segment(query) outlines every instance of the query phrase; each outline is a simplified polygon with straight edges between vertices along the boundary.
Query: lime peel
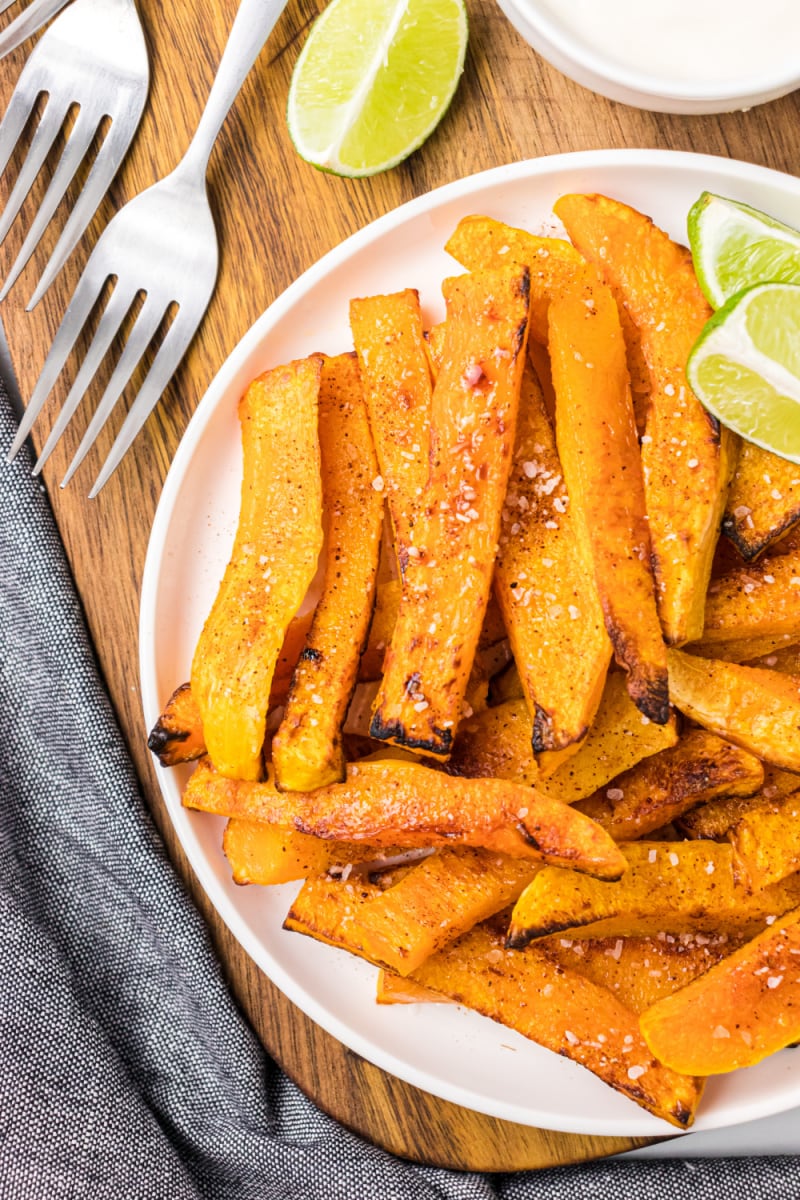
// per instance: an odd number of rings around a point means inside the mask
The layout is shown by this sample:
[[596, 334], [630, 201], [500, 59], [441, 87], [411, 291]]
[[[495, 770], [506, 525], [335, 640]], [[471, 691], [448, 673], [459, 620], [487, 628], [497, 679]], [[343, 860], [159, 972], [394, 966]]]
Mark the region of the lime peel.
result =
[[710, 319], [691, 352], [687, 366], [687, 378], [697, 397], [722, 423], [747, 440], [788, 460], [800, 463], [800, 359], [796, 348], [797, 332], [800, 321], [800, 285], [788, 283], [763, 283], [750, 288], [733, 297]]
[[718, 309], [728, 300], [746, 288], [768, 281], [800, 283], [800, 232], [746, 204], [704, 191], [689, 211], [687, 222], [688, 235], [698, 281], [711, 306]]
[[396, 165], [424, 142], [446, 112], [462, 74], [468, 35], [467, 18], [463, 0], [333, 0], [313, 27], [294, 68], [287, 107], [287, 123], [292, 140], [300, 156], [320, 169], [350, 177], [368, 176]]

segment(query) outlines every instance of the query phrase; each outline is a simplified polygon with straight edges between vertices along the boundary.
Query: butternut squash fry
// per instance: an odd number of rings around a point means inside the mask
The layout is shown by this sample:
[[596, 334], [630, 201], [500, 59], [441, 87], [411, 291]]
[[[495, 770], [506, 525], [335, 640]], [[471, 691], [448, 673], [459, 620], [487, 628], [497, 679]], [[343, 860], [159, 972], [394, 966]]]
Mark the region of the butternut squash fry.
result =
[[544, 939], [538, 944], [567, 969], [575, 972], [612, 992], [621, 1003], [638, 1015], [665, 996], [672, 994], [709, 969], [743, 943], [743, 934], [714, 934], [693, 933], [673, 934], [661, 932], [655, 935], [619, 938], [573, 938], [560, 936]]
[[563, 479], [551, 425], [545, 411], [542, 390], [529, 365], [523, 375], [514, 459], [505, 500], [494, 578], [494, 593], [505, 623], [531, 718], [533, 751], [545, 770], [554, 769], [561, 757], [577, 750], [592, 722], [601, 699], [611, 655], [611, 645], [604, 626], [603, 613], [591, 569], [574, 530], [574, 515]]
[[550, 867], [540, 870], [515, 904], [508, 936], [509, 945], [521, 949], [533, 939], [568, 930], [572, 936], [632, 936], [662, 932], [676, 933], [698, 931], [716, 933], [748, 929], [800, 904], [800, 877], [794, 876], [752, 895], [743, 884], [736, 881], [732, 848], [719, 842], [631, 842], [621, 847], [629, 869], [613, 886]]
[[233, 818], [227, 822], [223, 837], [223, 849], [231, 867], [233, 880], [238, 884], [274, 885], [318, 875], [335, 863], [347, 864], [358, 858], [375, 853], [374, 848], [321, 839], [286, 827], [240, 818]]
[[800, 472], [796, 465], [749, 442], [741, 441], [737, 465], [730, 488], [722, 526], [723, 532], [736, 547], [746, 561], [754, 561], [771, 545], [800, 522]]
[[350, 323], [359, 364], [380, 474], [375, 485], [385, 489], [395, 537], [395, 546], [401, 574], [405, 572], [407, 551], [414, 539], [413, 532], [421, 491], [428, 480], [432, 387], [417, 290], [409, 288], [397, 293], [354, 299], [350, 303]]
[[537, 236], [482, 215], [471, 215], [461, 219], [445, 246], [445, 250], [469, 271], [498, 269], [514, 262], [528, 267], [530, 274], [531, 300], [530, 319], [530, 336], [543, 345], [547, 344], [547, 312], [551, 295], [571, 279], [576, 268], [580, 268], [583, 262], [581, 254], [565, 239]]
[[735, 641], [758, 643], [763, 639], [788, 638], [792, 644], [800, 640], [800, 550], [736, 568], [714, 580], [710, 586], [706, 601], [705, 622], [700, 645], [704, 654], [716, 644]]
[[148, 747], [158, 758], [161, 766], [173, 766], [183, 762], [195, 761], [206, 753], [200, 714], [188, 683], [184, 683], [174, 691], [148, 736]]
[[[195, 760], [207, 753], [200, 712], [191, 690], [191, 686], [188, 682], [179, 686], [170, 698], [149, 735], [148, 747], [158, 758], [161, 766], [172, 766]], [[313, 617], [313, 609], [293, 617], [288, 627], [272, 680], [268, 711], [282, 704], [287, 696], [292, 675], [304, 645]]]
[[676, 645], [698, 640], [702, 633], [705, 596], [736, 451], [736, 440], [708, 414], [688, 387], [684, 369], [691, 348], [711, 312], [696, 281], [689, 251], [673, 242], [644, 215], [627, 206], [601, 195], [568, 195], [560, 198], [554, 207], [576, 247], [601, 270], [622, 311], [627, 310], [637, 328], [650, 377], [650, 395], [642, 447], [646, 502], [654, 557], [660, 620], [667, 642]]
[[769, 1055], [800, 1039], [800, 1005], [796, 996], [800, 979], [800, 909], [796, 909], [678, 992], [664, 998], [641, 1015], [640, 1028], [649, 1047], [659, 1059], [676, 1069], [702, 1076], [721, 1074], [756, 1064]]
[[295, 669], [282, 721], [272, 741], [272, 758], [277, 786], [284, 790], [308, 791], [344, 779], [346, 771], [341, 732], [357, 679], [360, 655], [367, 639], [376, 584], [383, 515], [383, 495], [372, 487], [378, 470], [354, 353], [324, 360], [319, 397], [319, 416], [323, 505], [327, 518], [324, 579], [306, 644]]
[[412, 979], [403, 977], [383, 968], [379, 970], [376, 985], [376, 1003], [382, 1004], [437, 1003], [454, 1003], [450, 998], [427, 989]]
[[755, 754], [767, 762], [790, 771], [800, 771], [800, 677], [785, 675], [775, 671], [697, 657], [677, 650], [669, 650], [670, 693], [674, 703], [683, 713], [707, 729]]
[[231, 558], [194, 653], [191, 674], [192, 693], [201, 715], [205, 744], [219, 770], [233, 777], [258, 780], [262, 773], [262, 749], [272, 680], [288, 626], [302, 602], [315, 573], [322, 540], [322, 511], [317, 406], [322, 360], [319, 355], [266, 372], [251, 384], [239, 405], [243, 443], [243, 477], [239, 520]]
[[[321, 931], [326, 940], [405, 976], [439, 950], [488, 917], [504, 909], [515, 900], [539, 868], [528, 860], [517, 860], [485, 850], [460, 847], [435, 852], [407, 872], [396, 883], [367, 898], [363, 896], [353, 913], [352, 890], [343, 885], [335, 891], [325, 882], [310, 880], [297, 896], [286, 919], [285, 928], [315, 936]], [[321, 891], [324, 898], [324, 913], [320, 915], [317, 899]]]
[[602, 788], [575, 806], [606, 829], [618, 843], [647, 836], [694, 808], [718, 796], [751, 796], [758, 792], [764, 780], [764, 770], [760, 760], [753, 755], [703, 730], [687, 731], [676, 745], [646, 759], [613, 780], [611, 786]]
[[744, 663], [750, 666], [753, 659], [765, 659], [772, 655], [780, 653], [796, 645], [794, 634], [779, 634], [781, 635], [714, 641], [703, 641], [692, 643], [685, 648], [688, 653], [703, 658], [711, 658], [734, 663]]
[[500, 932], [485, 923], [429, 959], [413, 975], [414, 980], [513, 1029], [541, 1045], [588, 1068], [602, 1080], [643, 1107], [682, 1129], [691, 1125], [703, 1087], [696, 1079], [675, 1073], [651, 1056], [639, 1032], [637, 1016], [623, 1005], [611, 992], [564, 966], [538, 943], [521, 953], [505, 949]]
[[628, 673], [628, 690], [636, 706], [653, 722], [666, 725], [670, 717], [666, 656], [656, 604], [642, 470], [634, 419], [621, 325], [612, 293], [587, 270], [584, 276], [552, 299], [549, 315], [549, 348], [556, 399], [556, 426], [559, 455], [566, 480], [578, 543], [588, 549], [608, 633], [618, 662]]
[[800, 775], [783, 771], [768, 764], [762, 764], [764, 769], [764, 782], [761, 788], [750, 797], [732, 796], [712, 800], [676, 818], [675, 822], [681, 833], [690, 838], [723, 841], [727, 839], [730, 829], [747, 813], [765, 804], [774, 802], [796, 790], [800, 785]]
[[371, 759], [348, 765], [348, 780], [308, 793], [279, 793], [271, 777], [261, 782], [231, 780], [216, 772], [208, 760], [198, 762], [181, 799], [186, 807], [228, 817], [243, 817], [288, 827], [323, 838], [349, 842], [366, 842], [377, 847], [401, 845], [408, 848], [461, 844], [496, 850], [514, 857], [558, 863], [609, 878], [618, 878], [627, 863], [610, 837], [589, 819], [530, 788], [495, 779], [467, 780], [454, 778], [412, 762]]
[[530, 723], [526, 704], [519, 700], [507, 701], [461, 722], [452, 757], [445, 768], [449, 773], [469, 777], [496, 777], [535, 785], [541, 791], [565, 803], [583, 799], [610, 782], [617, 774], [647, 757], [675, 744], [678, 737], [675, 719], [664, 727], [647, 721], [629, 699], [623, 672], [612, 672], [608, 677], [598, 712], [586, 738], [576, 753], [547, 778], [542, 778], [531, 748], [529, 735]]
[[510, 469], [527, 332], [528, 274], [524, 268], [514, 267], [508, 271], [467, 275], [444, 282], [448, 314], [443, 365], [434, 388], [432, 413], [431, 474], [422, 494], [414, 530], [414, 545], [408, 547], [401, 604], [370, 729], [371, 736], [444, 760], [449, 755], [488, 602], [500, 524], [500, 512]]
[[[779, 881], [800, 869], [800, 790], [795, 790], [787, 796], [763, 803], [740, 818], [727, 833], [734, 852], [735, 868], [750, 890], [756, 891]], [[797, 783], [800, 789], [800, 778]]]

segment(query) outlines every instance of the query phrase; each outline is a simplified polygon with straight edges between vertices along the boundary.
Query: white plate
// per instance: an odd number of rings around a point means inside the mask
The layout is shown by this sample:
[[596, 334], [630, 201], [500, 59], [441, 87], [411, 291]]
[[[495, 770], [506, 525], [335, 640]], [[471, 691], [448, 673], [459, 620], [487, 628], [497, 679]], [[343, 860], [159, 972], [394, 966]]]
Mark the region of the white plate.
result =
[[[750, 165], [710, 157], [655, 151], [601, 151], [552, 157], [502, 167], [448, 185], [399, 208], [348, 239], [309, 270], [269, 307], [229, 356], [197, 410], [178, 449], [156, 513], [144, 574], [140, 626], [140, 660], [145, 718], [149, 729], [174, 688], [188, 678], [193, 648], [226, 564], [237, 518], [241, 457], [236, 404], [247, 383], [262, 370], [316, 350], [335, 354], [352, 346], [348, 320], [348, 298], [416, 286], [431, 322], [442, 316], [439, 281], [460, 269], [441, 248], [461, 216], [481, 212], [534, 231], [554, 229], [552, 204], [562, 192], [601, 191], [640, 208], [678, 239], [685, 239], [685, 213], [704, 188], [748, 202], [791, 224], [800, 218], [800, 181]], [[492, 1116], [534, 1126], [594, 1135], [665, 1135], [673, 1128], [635, 1106], [583, 1069], [476, 1014], [445, 1005], [377, 1006], [374, 1001], [375, 970], [354, 957], [280, 929], [295, 888], [234, 887], [220, 848], [222, 820], [182, 809], [180, 799], [185, 770], [158, 770], [164, 798], [182, 846], [217, 911], [254, 961], [304, 1012], [357, 1053], [391, 1073], [438, 1096]], [[695, 1129], [719, 1128], [800, 1105], [800, 1051], [783, 1051], [758, 1067], [710, 1082]]]

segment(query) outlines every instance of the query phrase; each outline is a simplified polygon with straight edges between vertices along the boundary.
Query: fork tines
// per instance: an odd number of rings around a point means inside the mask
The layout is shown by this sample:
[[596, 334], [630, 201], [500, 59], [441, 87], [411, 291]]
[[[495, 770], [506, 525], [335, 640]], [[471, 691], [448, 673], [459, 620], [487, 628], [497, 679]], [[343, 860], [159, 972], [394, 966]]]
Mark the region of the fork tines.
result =
[[[97, 135], [100, 124], [107, 117], [111, 122], [84, 184], [27, 307], [32, 309], [60, 270], [89, 223], [127, 152], [143, 111], [149, 84], [149, 66], [144, 38], [134, 0], [73, 0], [38, 41], [21, 73], [0, 128], [0, 173], [4, 172], [42, 92], [47, 94], [46, 105], [0, 220], [0, 241], [6, 236], [32, 186], [45, 163], [70, 109], [77, 104], [79, 112], [46, 192], [0, 294], [3, 300], [30, 258]], [[33, 9], [53, 12], [59, 7], [56, 0], [35, 0], [23, 17]]]

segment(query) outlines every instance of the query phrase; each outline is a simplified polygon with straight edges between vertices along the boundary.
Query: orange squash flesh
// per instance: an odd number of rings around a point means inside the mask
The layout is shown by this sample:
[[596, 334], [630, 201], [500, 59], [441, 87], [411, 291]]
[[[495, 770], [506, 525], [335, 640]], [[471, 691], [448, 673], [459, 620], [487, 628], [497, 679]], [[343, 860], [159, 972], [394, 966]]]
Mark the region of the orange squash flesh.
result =
[[376, 485], [385, 489], [395, 537], [395, 546], [401, 573], [405, 570], [407, 549], [413, 540], [413, 532], [420, 493], [428, 479], [432, 385], [417, 290], [409, 288], [397, 293], [354, 299], [350, 303], [350, 321], [379, 468]]
[[564, 290], [551, 301], [549, 350], [556, 401], [557, 441], [579, 543], [588, 547], [608, 633], [614, 648], [615, 659], [628, 673], [628, 689], [635, 704], [653, 722], [664, 725], [670, 718], [666, 655], [657, 611], [641, 462], [633, 414], [625, 350], [616, 304], [610, 291], [588, 269], [584, 278]]
[[432, 413], [431, 472], [420, 499], [413, 546], [409, 545], [400, 608], [370, 729], [371, 737], [445, 760], [450, 753], [488, 603], [500, 524], [500, 514], [511, 464], [527, 330], [528, 278], [525, 268], [514, 267], [508, 271], [467, 275], [446, 282], [447, 324], [443, 364], [434, 389]]
[[[734, 853], [736, 869], [752, 891], [759, 890], [783, 879], [800, 869], [800, 790], [796, 790], [775, 801], [768, 801], [746, 813], [733, 825], [728, 834]], [[800, 779], [796, 780], [800, 789]]]
[[405, 978], [389, 970], [380, 969], [376, 983], [376, 1003], [381, 1004], [442, 1003], [453, 1003], [449, 998], [425, 988], [410, 978]]
[[770, 546], [800, 522], [800, 472], [798, 465], [742, 440], [735, 472], [731, 483], [722, 526], [723, 532], [737, 548], [742, 558], [748, 561], [756, 559]]
[[800, 786], [800, 779], [797, 775], [762, 763], [764, 778], [763, 786], [749, 797], [723, 797], [709, 802], [682, 815], [676, 822], [681, 833], [688, 838], [725, 841], [731, 828], [746, 814], [762, 805], [775, 802], [794, 791]]
[[[161, 766], [172, 766], [195, 760], [207, 753], [200, 711], [191, 690], [191, 685], [187, 682], [177, 688], [163, 709], [148, 738], [148, 747], [158, 758]], [[295, 616], [288, 627], [273, 676], [268, 706], [269, 710], [285, 702], [292, 676], [313, 618], [313, 610]]]
[[570, 243], [563, 239], [540, 237], [478, 214], [462, 218], [445, 245], [445, 250], [469, 271], [503, 268], [513, 261], [529, 268], [531, 289], [530, 336], [543, 345], [547, 343], [547, 311], [551, 295], [571, 279], [576, 269], [582, 267], [582, 257]]
[[721, 1074], [755, 1064], [776, 1051], [800, 1039], [800, 909], [795, 909], [686, 987], [657, 1003], [641, 1015], [640, 1028], [650, 1049], [662, 1061], [676, 1069], [700, 1076]]
[[515, 857], [551, 862], [616, 880], [625, 869], [625, 859], [610, 837], [588, 818], [526, 787], [501, 780], [468, 780], [453, 778], [412, 762], [375, 759], [348, 765], [348, 780], [308, 793], [278, 792], [271, 777], [262, 782], [232, 780], [216, 772], [207, 760], [200, 760], [183, 795], [184, 806], [221, 815], [265, 821], [336, 841], [367, 842], [375, 846], [402, 845], [408, 848], [461, 844], [497, 850]]
[[383, 494], [373, 488], [377, 465], [355, 355], [347, 354], [324, 360], [319, 398], [319, 418], [323, 503], [327, 519], [324, 580], [306, 643], [296, 666], [282, 721], [272, 741], [272, 760], [277, 785], [284, 790], [308, 791], [344, 779], [346, 771], [341, 732], [357, 679], [361, 651], [367, 639], [376, 585], [383, 515]]
[[612, 672], [608, 677], [598, 712], [588, 734], [577, 751], [548, 776], [544, 778], [531, 750], [529, 717], [526, 703], [522, 699], [505, 701], [462, 721], [452, 756], [445, 768], [449, 773], [472, 777], [496, 777], [531, 784], [546, 794], [567, 804], [586, 798], [615, 778], [621, 772], [677, 743], [678, 735], [675, 720], [662, 727], [645, 721], [628, 697], [623, 672]]
[[262, 755], [268, 705], [274, 672], [289, 624], [300, 607], [316, 571], [323, 536], [317, 408], [322, 358], [316, 355], [267, 372], [252, 383], [239, 404], [243, 444], [243, 475], [240, 513], [232, 554], [213, 606], [196, 646], [191, 673], [191, 690], [201, 715], [205, 745], [218, 770], [235, 778], [260, 779], [263, 770]]
[[509, 931], [509, 944], [520, 949], [532, 940], [568, 930], [571, 936], [628, 936], [664, 931], [672, 933], [699, 931], [718, 933], [749, 929], [771, 915], [784, 913], [800, 903], [800, 878], [793, 877], [753, 895], [736, 879], [732, 847], [716, 842], [631, 842], [621, 847], [629, 868], [617, 885], [613, 886], [569, 872], [548, 867], [539, 871], [515, 905]]
[[703, 1090], [701, 1081], [675, 1072], [652, 1056], [639, 1032], [637, 1016], [606, 989], [562, 965], [544, 948], [536, 944], [522, 953], [506, 949], [500, 932], [489, 923], [477, 926], [458, 941], [427, 960], [411, 976], [417, 982], [475, 1010], [588, 1069], [631, 1100], [682, 1129], [691, 1125]]
[[647, 510], [654, 559], [660, 620], [667, 643], [678, 645], [699, 639], [702, 634], [704, 602], [715, 548], [735, 460], [736, 440], [703, 408], [687, 384], [685, 369], [688, 355], [711, 312], [697, 282], [689, 251], [675, 243], [644, 215], [619, 202], [600, 195], [569, 195], [561, 197], [554, 207], [576, 247], [599, 268], [615, 296], [620, 311], [627, 310], [637, 328], [651, 381], [642, 451]]
[[485, 850], [460, 847], [442, 849], [402, 873], [399, 879], [376, 893], [359, 892], [359, 881], [352, 876], [333, 887], [329, 880], [309, 879], [292, 903], [284, 927], [337, 945], [405, 977], [431, 956], [481, 921], [497, 913], [513, 902], [536, 872], [537, 865], [525, 860], [517, 860]]
[[759, 562], [735, 568], [713, 580], [706, 600], [705, 621], [701, 644], [704, 653], [713, 653], [714, 644], [737, 641], [756, 647], [755, 658], [761, 640], [785, 637], [792, 643], [800, 641], [800, 550], [763, 559]]
[[588, 731], [600, 702], [611, 655], [611, 644], [605, 630], [601, 604], [591, 572], [591, 562], [585, 560], [575, 535], [574, 519], [540, 385], [529, 365], [523, 375], [513, 466], [505, 498], [493, 590], [504, 619], [531, 718], [533, 752], [554, 767], [558, 754], [576, 750]]
[[800, 678], [771, 670], [698, 657], [676, 650], [669, 650], [670, 689], [673, 701], [679, 710], [705, 728], [731, 741], [777, 767], [790, 771], [800, 772]]
[[676, 745], [644, 760], [577, 805], [580, 810], [597, 821], [619, 842], [645, 837], [680, 817], [689, 810], [720, 796], [751, 796], [759, 790], [764, 778], [763, 765], [755, 756], [708, 732], [694, 729], [686, 732]]
[[346, 863], [351, 860], [355, 847], [349, 844], [323, 840], [291, 829], [258, 821], [234, 818], [228, 821], [223, 837], [223, 849], [231, 867], [233, 881], [238, 884], [272, 885], [285, 883], [319, 874], [336, 862]]
[[[511, 260], [527, 265], [531, 273], [531, 305], [530, 352], [538, 371], [543, 361], [536, 349], [548, 343], [548, 312], [551, 299], [571, 283], [584, 266], [584, 258], [569, 242], [553, 237], [540, 237], [484, 216], [474, 215], [462, 218], [445, 247], [466, 269], [477, 270], [500, 265]], [[636, 415], [643, 427], [646, 403], [650, 388], [649, 374], [642, 351], [639, 332], [623, 307], [619, 312], [625, 338], [627, 360]]]

